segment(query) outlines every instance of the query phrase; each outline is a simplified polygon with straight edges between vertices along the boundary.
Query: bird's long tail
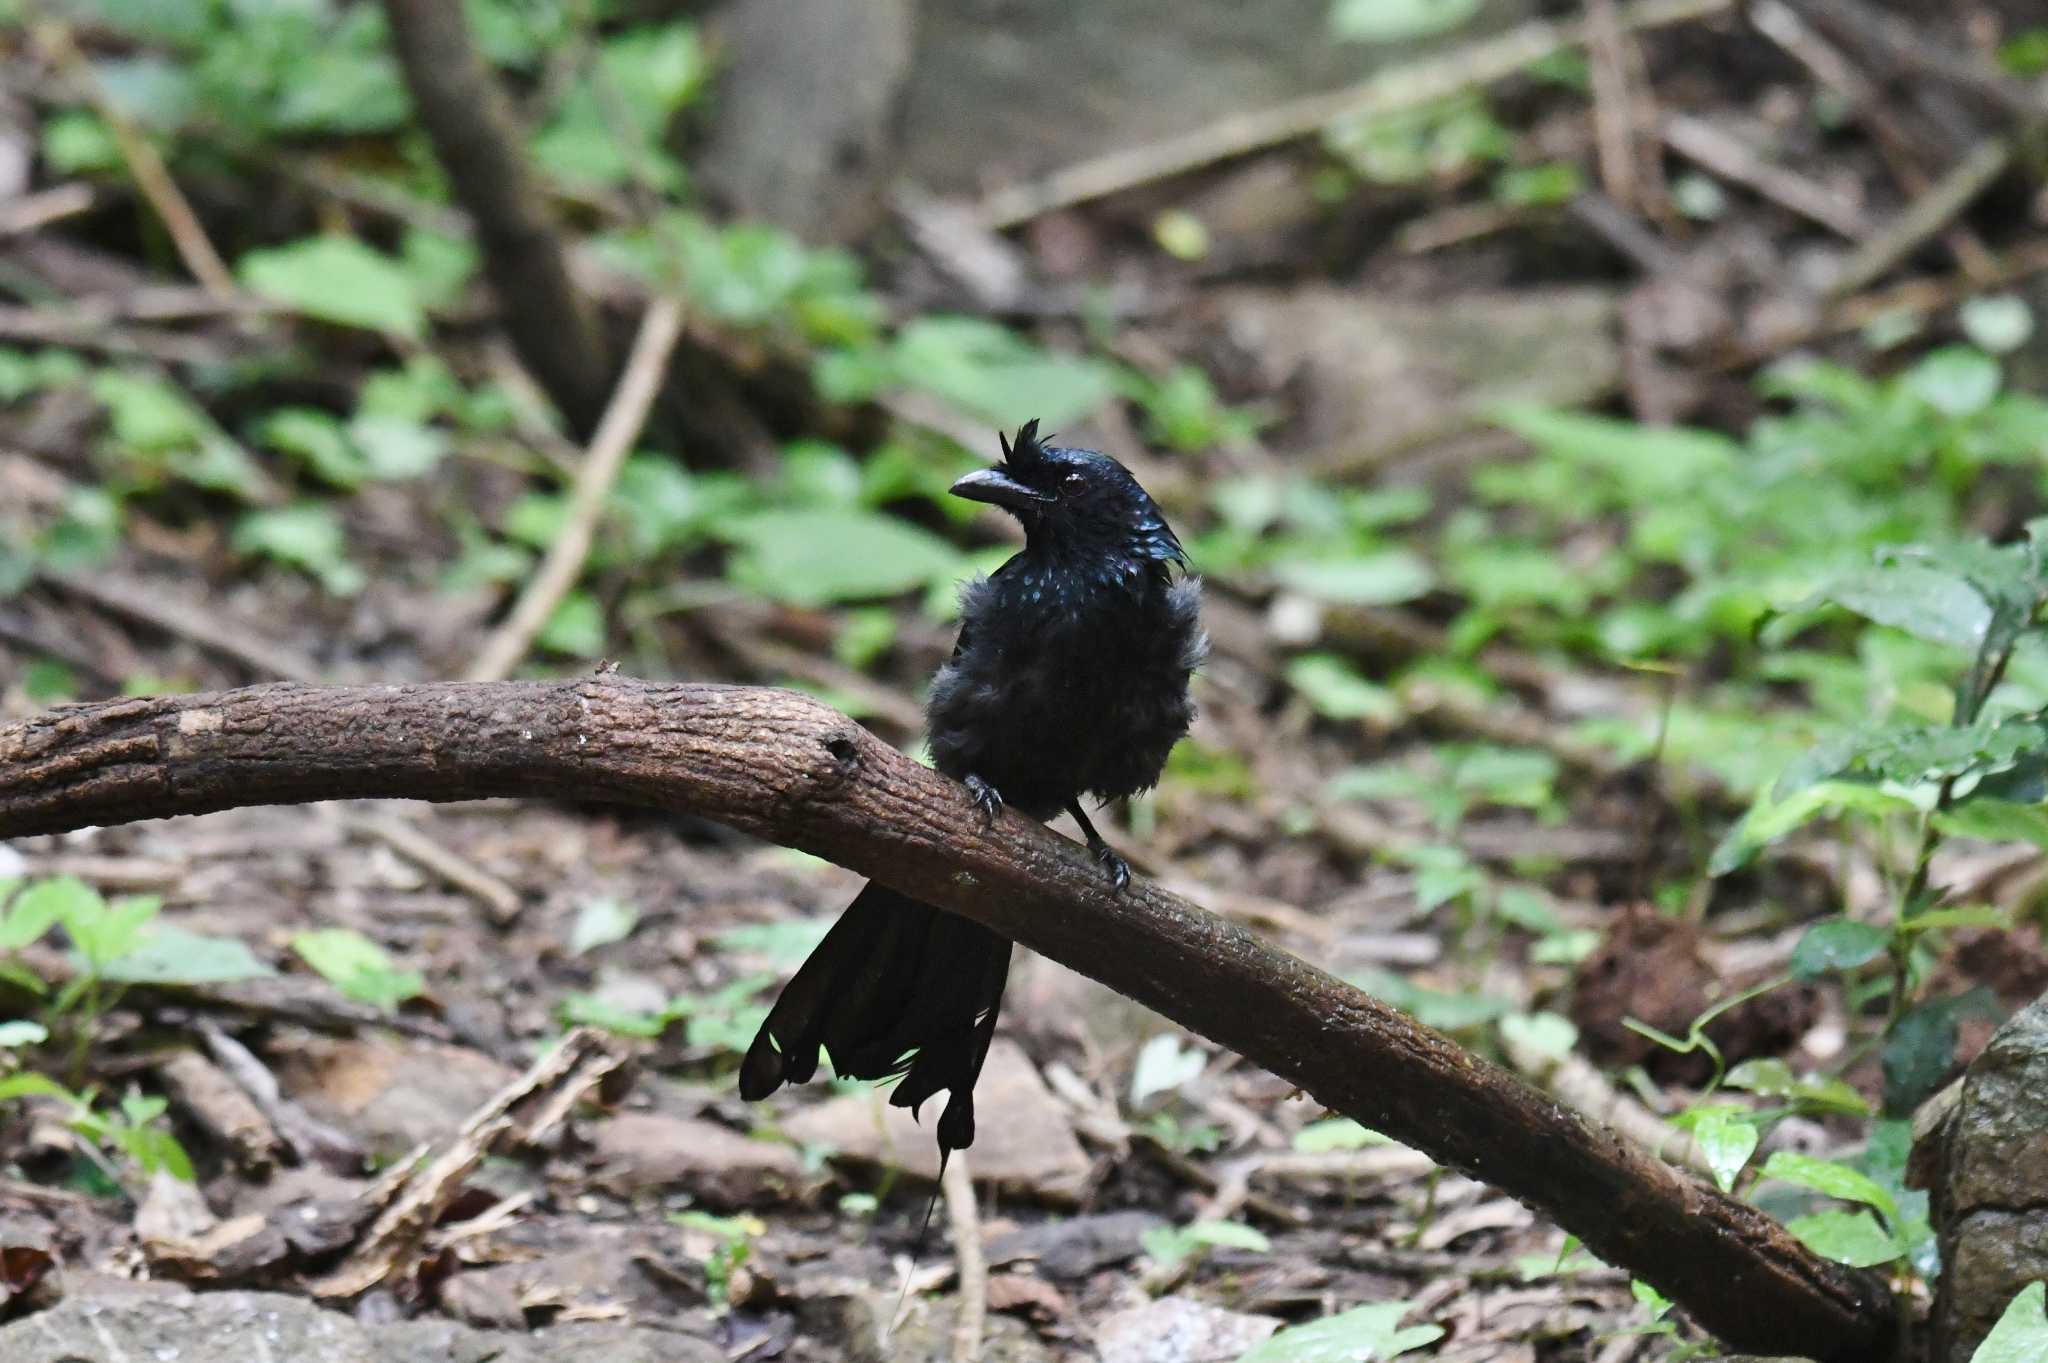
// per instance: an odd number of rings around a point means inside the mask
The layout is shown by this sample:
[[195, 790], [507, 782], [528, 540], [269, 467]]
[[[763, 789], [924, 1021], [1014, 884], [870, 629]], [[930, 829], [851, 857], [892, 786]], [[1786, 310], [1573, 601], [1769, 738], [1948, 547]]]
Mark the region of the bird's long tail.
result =
[[821, 1044], [839, 1076], [866, 1079], [901, 1077], [889, 1101], [913, 1111], [941, 1089], [950, 1093], [936, 1129], [942, 1159], [974, 1139], [973, 1090], [992, 1039], [1010, 960], [1011, 943], [980, 926], [872, 882], [863, 889], [785, 988], [747, 1052], [739, 1077], [739, 1092], [749, 1101], [763, 1098], [785, 1082], [802, 1083], [814, 1075]]

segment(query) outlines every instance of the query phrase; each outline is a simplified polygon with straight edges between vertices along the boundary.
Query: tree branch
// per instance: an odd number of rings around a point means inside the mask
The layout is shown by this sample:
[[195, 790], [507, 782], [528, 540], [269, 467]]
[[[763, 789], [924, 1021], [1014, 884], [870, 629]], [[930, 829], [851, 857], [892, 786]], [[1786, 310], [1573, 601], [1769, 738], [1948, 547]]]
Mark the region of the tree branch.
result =
[[517, 352], [580, 439], [590, 438], [601, 417], [612, 382], [609, 349], [594, 310], [570, 277], [564, 247], [533, 178], [507, 102], [472, 40], [462, 6], [442, 0], [383, 0], [395, 47], [416, 111], [458, 201], [473, 218], [486, 272]]
[[1084, 849], [1011, 812], [990, 832], [958, 786], [883, 744], [843, 714], [795, 693], [760, 688], [653, 684], [602, 677], [563, 682], [323, 688], [293, 684], [66, 707], [0, 730], [0, 839], [247, 805], [361, 797], [449, 800], [520, 795], [636, 804], [704, 817], [826, 857], [984, 925], [1094, 978], [1293, 1082], [1321, 1103], [1520, 1198], [1578, 1236], [1594, 1254], [1648, 1281], [1734, 1347], [1841, 1361], [1889, 1359], [1896, 1345], [1895, 1306], [1881, 1279], [1815, 1257], [1768, 1216], [1669, 1167], [1377, 1000], [1153, 884], [1113, 893]]

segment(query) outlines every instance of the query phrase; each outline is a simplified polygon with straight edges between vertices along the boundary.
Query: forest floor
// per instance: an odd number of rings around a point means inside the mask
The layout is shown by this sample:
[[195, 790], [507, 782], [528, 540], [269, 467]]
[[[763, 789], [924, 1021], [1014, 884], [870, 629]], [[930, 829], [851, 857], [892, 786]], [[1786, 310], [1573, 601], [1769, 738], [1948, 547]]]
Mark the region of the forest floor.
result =
[[[2048, 31], [1976, 6], [1915, 52], [1890, 43], [1882, 6], [1766, 4], [1606, 38], [1585, 58], [1481, 84], [1407, 123], [1250, 146], [1074, 204], [962, 198], [976, 225], [919, 200], [866, 242], [870, 284], [818, 284], [843, 258], [684, 230], [708, 258], [676, 385], [625, 472], [578, 587], [520, 653], [519, 676], [587, 671], [801, 686], [914, 749], [922, 685], [951, 646], [947, 584], [1008, 551], [1005, 526], [948, 512], [932, 486], [989, 457], [1006, 392], [1059, 407], [1063, 436], [1122, 456], [1168, 508], [1207, 576], [1215, 658], [1197, 681], [1200, 721], [1159, 788], [1105, 827], [1134, 866], [1703, 1171], [1715, 1158], [1682, 1128], [1725, 1070], [1825, 1077], [1849, 1103], [1774, 1106], [1759, 1151], [1861, 1152], [1887, 1099], [1870, 982], [1794, 968], [1815, 920], [1882, 914], [1888, 842], [1813, 836], [1714, 880], [1709, 853], [1826, 720], [1935, 685], [1942, 664], [1838, 634], [1796, 653], [1693, 601], [1748, 550], [1828, 508], [1706, 506], [1680, 472], [1710, 439], [1737, 450], [1792, 400], [1758, 378], [1795, 355], [1870, 374], [1895, 416], [1930, 340], [1977, 347], [2003, 394], [2041, 388], [2048, 351], [2024, 322], [2048, 305], [2037, 137]], [[960, 1160], [977, 1195], [937, 1197], [931, 1137], [871, 1086], [821, 1082], [746, 1105], [732, 1075], [768, 1000], [860, 883], [844, 870], [707, 825], [616, 807], [498, 801], [251, 809], [0, 843], [0, 885], [62, 886], [71, 910], [245, 948], [261, 979], [201, 955], [60, 996], [0, 1052], [0, 1079], [45, 1076], [0, 1109], [0, 1356], [81, 1355], [188, 1287], [206, 1294], [156, 1356], [336, 1358], [915, 1359], [956, 1357], [965, 1331], [991, 1362], [1237, 1360], [1279, 1328], [1370, 1305], [1327, 1354], [1299, 1335], [1272, 1363], [1400, 1348], [1463, 1363], [1679, 1357], [1700, 1332], [1517, 1202], [1348, 1122], [1077, 974], [1020, 954], [979, 1098], [981, 1139]], [[450, 218], [399, 155], [231, 145], [206, 126], [159, 139], [203, 226], [240, 265], [226, 294], [192, 285], [120, 146], [57, 46], [4, 27], [0, 147], [32, 166], [0, 207], [0, 722], [56, 702], [274, 681], [415, 682], [469, 673], [563, 516], [577, 452], [516, 370], [480, 281], [411, 238]], [[2009, 929], [1958, 931], [1923, 968], [1955, 1007], [1929, 1089], [1980, 1046], [1998, 1014], [2047, 990], [2037, 845], [1955, 840], [1934, 877], [2008, 913]], [[474, 1158], [424, 1245], [380, 1244], [341, 1214], [420, 1146], [464, 1148], [478, 1114], [556, 1095], [574, 1109]], [[296, 278], [279, 242], [356, 240], [379, 242], [420, 314], [364, 314]], [[648, 288], [627, 269], [636, 184], [557, 196], [597, 255], [606, 326], [622, 340]], [[2042, 507], [2041, 479], [2005, 464], [1947, 479], [1938, 523], [2005, 538]], [[135, 60], [177, 42], [104, 24], [74, 35], [143, 101]], [[1635, 530], [1677, 507], [1697, 512], [1700, 554], [1631, 557]], [[0, 931], [13, 977], [82, 979], [76, 958]], [[1776, 980], [1714, 1021], [1712, 1065], [1624, 1024], [1682, 1037], [1711, 1006]], [[1613, 501], [1596, 484], [1603, 431], [1641, 455]], [[577, 1083], [527, 1069], [579, 1022]], [[1883, 473], [1903, 502], [1956, 470], [1908, 461]], [[1560, 433], [1533, 414], [1582, 406], [1615, 424]], [[932, 320], [1015, 323], [1020, 352]], [[986, 1313], [962, 1310], [961, 1279], [985, 1278]], [[403, 192], [365, 194], [367, 160]], [[940, 382], [918, 365], [976, 352]], [[555, 85], [510, 66], [534, 102]]]

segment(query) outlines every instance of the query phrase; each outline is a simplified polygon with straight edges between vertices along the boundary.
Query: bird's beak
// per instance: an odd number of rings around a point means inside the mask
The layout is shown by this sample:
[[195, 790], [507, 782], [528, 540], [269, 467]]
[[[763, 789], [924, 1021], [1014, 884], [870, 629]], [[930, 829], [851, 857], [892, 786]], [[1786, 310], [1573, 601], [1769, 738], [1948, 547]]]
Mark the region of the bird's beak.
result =
[[1029, 511], [1055, 499], [1048, 494], [1039, 492], [1018, 481], [1001, 468], [986, 468], [970, 473], [954, 483], [949, 490], [952, 495], [965, 499], [987, 503], [1018, 513]]

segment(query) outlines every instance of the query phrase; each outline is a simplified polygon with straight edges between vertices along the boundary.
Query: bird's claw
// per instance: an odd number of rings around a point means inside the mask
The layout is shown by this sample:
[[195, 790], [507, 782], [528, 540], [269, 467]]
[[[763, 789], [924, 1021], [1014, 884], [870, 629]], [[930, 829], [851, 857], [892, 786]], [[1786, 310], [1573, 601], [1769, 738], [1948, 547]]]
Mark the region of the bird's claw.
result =
[[970, 774], [963, 781], [974, 803], [982, 812], [986, 826], [992, 826], [1001, 812], [1003, 800], [998, 790], [978, 776]]
[[1130, 879], [1130, 871], [1127, 861], [1104, 841], [1099, 843], [1091, 849], [1095, 859], [1104, 869], [1111, 880], [1116, 891], [1121, 892], [1127, 887]]

